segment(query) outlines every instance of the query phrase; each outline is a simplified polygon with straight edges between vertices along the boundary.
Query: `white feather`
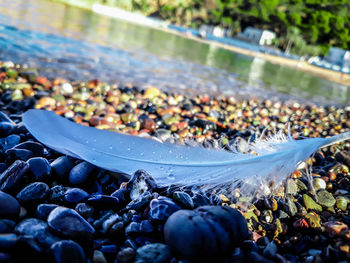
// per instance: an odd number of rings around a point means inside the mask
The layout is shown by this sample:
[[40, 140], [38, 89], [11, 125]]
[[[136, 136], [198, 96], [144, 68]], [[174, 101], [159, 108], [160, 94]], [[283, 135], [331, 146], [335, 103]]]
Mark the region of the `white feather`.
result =
[[189, 147], [171, 144], [124, 134], [98, 129], [77, 124], [61, 117], [52, 112], [40, 110], [29, 110], [23, 116], [23, 123], [32, 135], [41, 142], [51, 148], [61, 153], [85, 160], [104, 169], [131, 174], [139, 169], [144, 169], [152, 175], [160, 186], [168, 186], [174, 184], [187, 186], [202, 185], [212, 186], [244, 183], [240, 190], [247, 193], [253, 193], [263, 186], [267, 186], [271, 181], [276, 187], [295, 170], [298, 165], [321, 147], [345, 140], [350, 139], [350, 131], [330, 138], [316, 138], [300, 140], [295, 140], [280, 133], [266, 140], [259, 140], [255, 143], [250, 145], [248, 151], [255, 154], [232, 153], [222, 150], [207, 149], [200, 147]]

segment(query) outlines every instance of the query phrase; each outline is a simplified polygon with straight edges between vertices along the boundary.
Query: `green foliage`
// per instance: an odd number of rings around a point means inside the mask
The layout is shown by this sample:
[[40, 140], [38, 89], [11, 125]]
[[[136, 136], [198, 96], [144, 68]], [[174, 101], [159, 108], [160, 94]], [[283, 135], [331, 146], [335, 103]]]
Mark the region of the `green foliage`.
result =
[[[273, 30], [278, 36], [277, 46], [283, 49], [287, 48], [288, 42], [292, 42], [289, 47], [291, 52], [303, 55], [310, 55], [318, 53], [322, 55], [327, 54], [330, 46], [336, 46], [345, 49], [350, 49], [350, 0], [95, 0], [104, 3], [119, 5], [124, 1], [130, 1], [133, 10], [139, 10], [148, 15], [154, 15], [174, 23], [198, 27], [203, 23], [221, 26], [232, 29], [233, 34], [237, 34], [249, 26], [257, 28]], [[94, 0], [70, 0], [73, 1], [94, 1]]]

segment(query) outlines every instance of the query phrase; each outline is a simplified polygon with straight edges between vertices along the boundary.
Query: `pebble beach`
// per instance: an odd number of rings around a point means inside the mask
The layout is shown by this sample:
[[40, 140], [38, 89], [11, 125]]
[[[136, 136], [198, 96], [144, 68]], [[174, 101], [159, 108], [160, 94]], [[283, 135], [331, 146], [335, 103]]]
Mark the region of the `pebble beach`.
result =
[[[72, 82], [61, 78], [51, 79], [39, 75], [37, 70], [9, 62], [0, 62], [0, 262], [91, 262], [95, 263], [114, 262], [128, 263], [175, 262], [292, 262], [350, 262], [350, 170], [350, 140], [320, 150], [298, 168], [278, 191], [259, 198], [249, 198], [241, 195], [238, 188], [232, 192], [222, 193], [175, 187], [161, 188], [148, 172], [140, 170], [131, 175], [107, 171], [80, 160], [65, 156], [48, 148], [36, 140], [27, 130], [22, 123], [21, 115], [27, 110], [35, 108], [49, 110], [82, 125], [145, 137], [155, 137], [162, 141], [228, 149], [237, 140], [254, 141], [257, 136], [274, 134], [279, 130], [286, 130], [295, 139], [333, 136], [350, 130], [350, 106], [318, 105], [295, 101], [283, 101], [229, 96], [189, 95], [166, 92], [152, 86], [143, 90], [131, 84], [117, 85], [103, 83], [96, 79], [83, 82]], [[311, 181], [306, 178], [305, 166], [311, 167]], [[180, 238], [176, 228], [183, 226]]]

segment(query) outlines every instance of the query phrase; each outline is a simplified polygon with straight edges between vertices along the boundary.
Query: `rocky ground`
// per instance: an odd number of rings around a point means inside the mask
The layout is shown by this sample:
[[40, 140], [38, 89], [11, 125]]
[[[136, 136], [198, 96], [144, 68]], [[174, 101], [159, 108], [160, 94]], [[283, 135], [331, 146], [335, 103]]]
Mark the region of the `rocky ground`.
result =
[[[38, 75], [34, 69], [23, 68], [10, 62], [0, 64], [0, 262], [99, 262], [311, 262], [350, 262], [349, 198], [350, 194], [350, 141], [320, 150], [306, 162], [312, 165], [313, 188], [304, 176], [302, 167], [294, 172], [280, 191], [264, 198], [249, 200], [237, 191], [225, 195], [191, 189], [161, 189], [147, 172], [139, 171], [130, 177], [100, 169], [86, 162], [64, 156], [47, 148], [35, 140], [21, 123], [21, 114], [28, 109], [39, 108], [50, 110], [84, 125], [139, 135], [153, 135], [164, 141], [175, 141], [179, 143], [198, 142], [205, 146], [229, 148], [231, 142], [240, 138], [252, 140], [267, 127], [266, 135], [277, 129], [285, 129], [288, 122], [293, 137], [325, 137], [350, 130], [350, 107], [327, 107], [256, 99], [238, 100], [233, 97], [220, 97], [214, 98], [204, 95], [189, 97], [179, 94], [164, 93], [153, 86], [144, 91], [130, 85], [119, 87], [93, 80], [85, 83], [70, 83], [63, 79], [49, 80]], [[169, 236], [176, 222], [184, 222], [183, 241], [177, 244]], [[241, 215], [228, 207], [238, 208], [246, 220], [250, 231], [245, 230]], [[181, 217], [178, 211], [183, 209], [194, 210]], [[167, 220], [175, 211], [178, 215], [175, 221]], [[185, 220], [194, 220], [189, 227]]]

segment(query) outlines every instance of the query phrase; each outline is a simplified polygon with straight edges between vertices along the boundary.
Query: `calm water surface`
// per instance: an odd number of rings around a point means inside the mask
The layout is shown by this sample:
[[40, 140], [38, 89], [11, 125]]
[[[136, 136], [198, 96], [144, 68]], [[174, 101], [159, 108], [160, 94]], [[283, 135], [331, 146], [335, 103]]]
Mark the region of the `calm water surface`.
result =
[[272, 64], [261, 59], [248, 57], [210, 45], [200, 43], [161, 31], [101, 16], [82, 9], [44, 0], [0, 0], [0, 59], [13, 61], [40, 68], [41, 72], [49, 77], [60, 76], [76, 80], [87, 80], [96, 78], [111, 83], [132, 83], [140, 86], [155, 85], [164, 89], [180, 89], [192, 92], [201, 92], [250, 95], [266, 97], [279, 96], [286, 98], [293, 98], [297, 97], [315, 102], [326, 103], [349, 104], [350, 88], [343, 85], [337, 84], [291, 68]]

